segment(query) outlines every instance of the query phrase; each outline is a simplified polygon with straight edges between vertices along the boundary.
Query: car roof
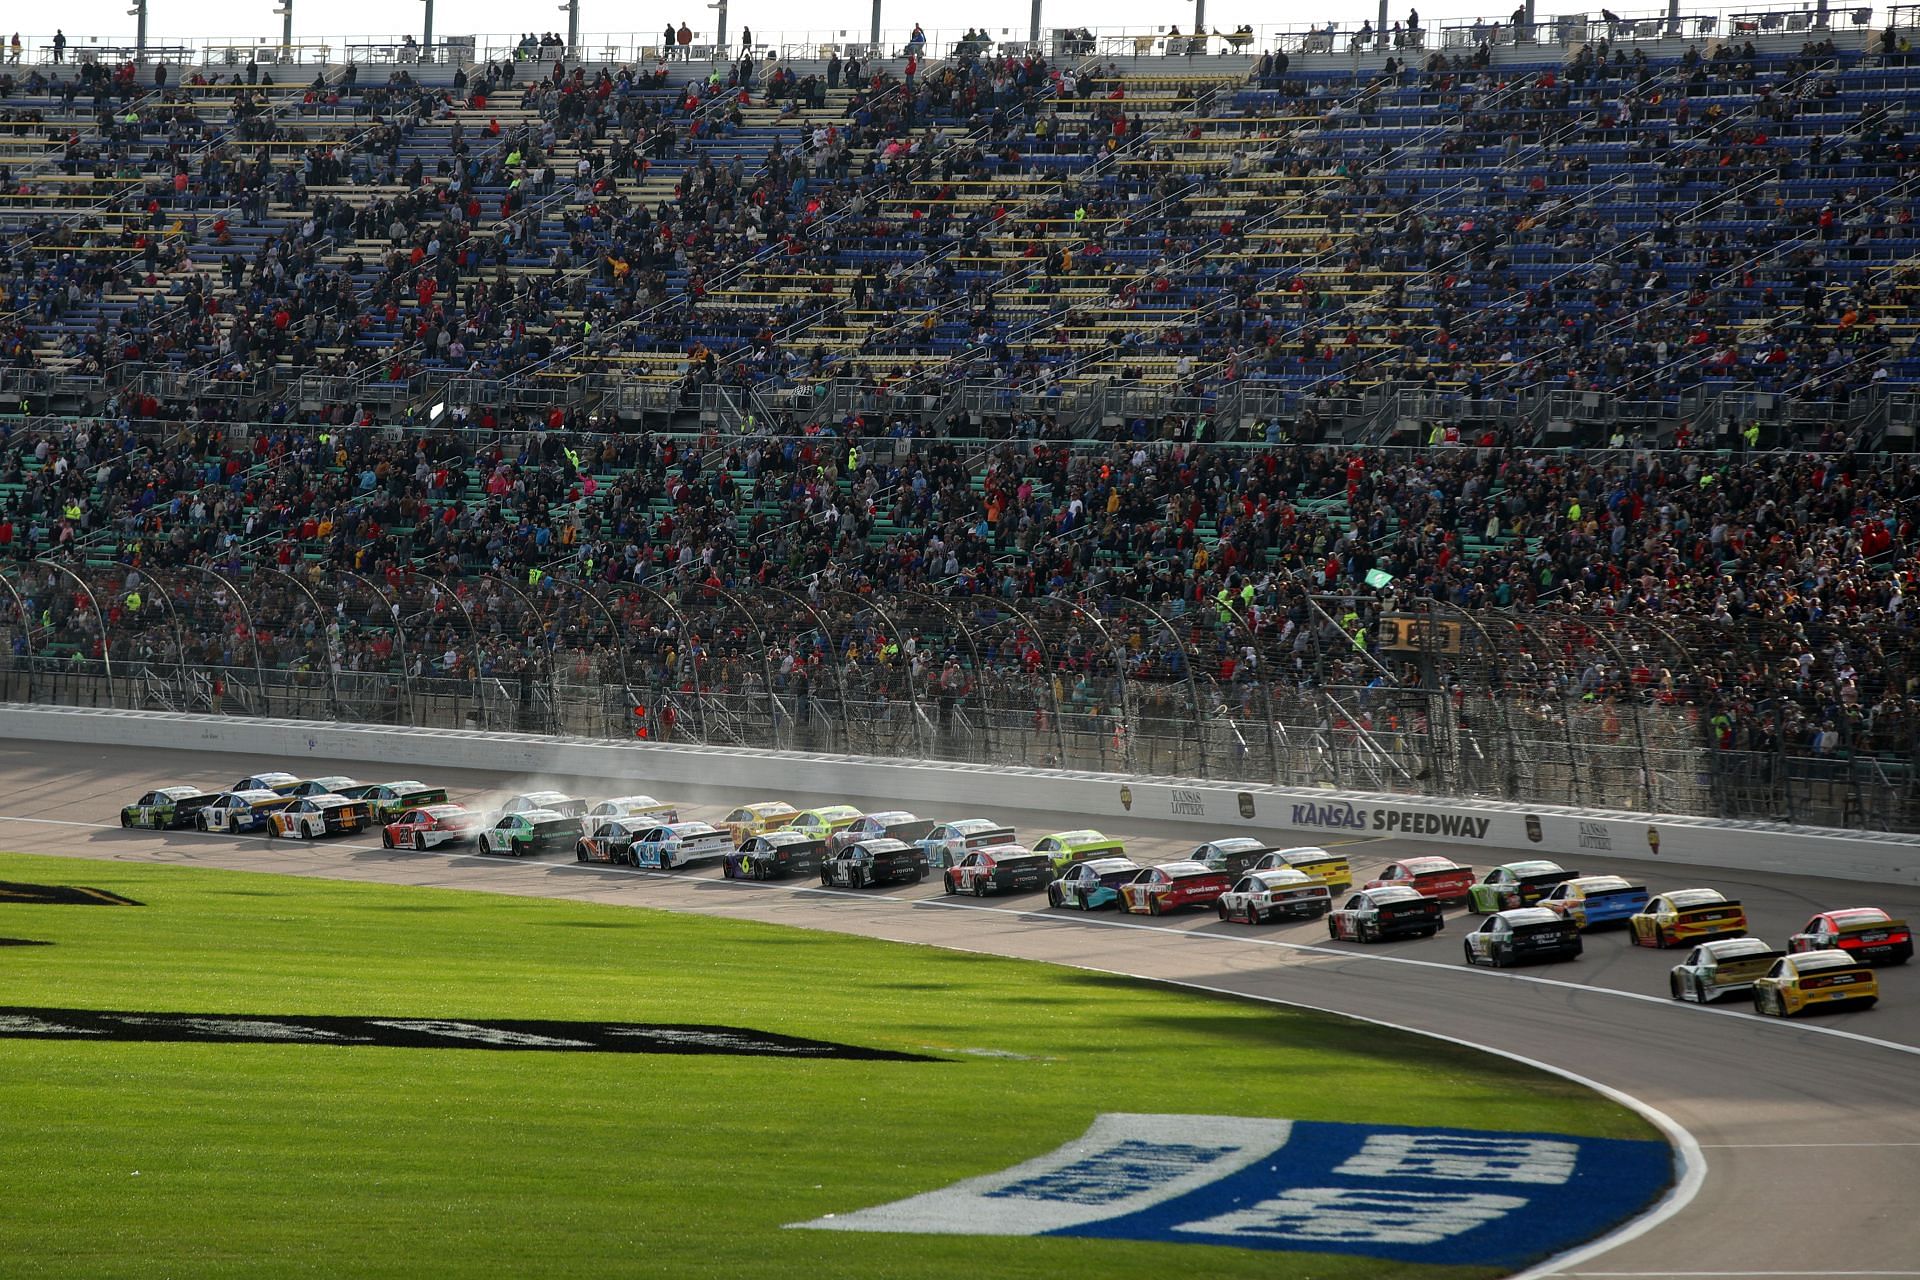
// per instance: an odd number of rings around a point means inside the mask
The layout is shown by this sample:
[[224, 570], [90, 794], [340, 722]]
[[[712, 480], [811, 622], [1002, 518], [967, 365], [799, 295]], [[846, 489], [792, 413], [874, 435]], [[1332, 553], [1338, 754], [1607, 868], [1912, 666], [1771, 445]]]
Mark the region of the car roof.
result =
[[1792, 965], [1796, 972], [1861, 967], [1863, 962], [1843, 951], [1825, 950], [1797, 953], [1785, 957]]
[[1666, 892], [1662, 896], [1675, 905], [1680, 907], [1726, 902], [1725, 895], [1716, 889], [1708, 888], [1690, 888]]
[[1549, 860], [1525, 860], [1506, 864], [1497, 869], [1508, 871], [1521, 876], [1543, 873], [1556, 873], [1565, 870], [1560, 865]]
[[1709, 940], [1700, 944], [1701, 948], [1717, 958], [1726, 957], [1730, 958], [1768, 952], [1773, 950], [1763, 939], [1751, 937]]
[[819, 806], [801, 812], [833, 820], [854, 819], [865, 815], [855, 806], [843, 804]]
[[414, 790], [427, 790], [432, 789], [426, 783], [412, 779], [399, 780], [382, 782], [376, 785], [384, 786], [397, 791]]
[[169, 785], [152, 788], [157, 794], [161, 794], [174, 798], [203, 794], [199, 788], [185, 785]]
[[1185, 878], [1199, 876], [1217, 876], [1221, 873], [1201, 862], [1190, 860], [1178, 860], [1157, 865], [1154, 869], [1177, 878]]
[[611, 806], [619, 806], [636, 808], [661, 806], [661, 802], [648, 795], [631, 795], [627, 796], [611, 797], [600, 802], [593, 807], [597, 809], [607, 809]]
[[285, 799], [277, 793], [266, 789], [249, 789], [242, 791], [237, 791], [225, 793], [227, 798], [238, 799], [251, 803], [267, 800], [276, 800]]
[[1125, 870], [1140, 870], [1141, 866], [1129, 857], [1096, 857], [1079, 861], [1072, 865], [1086, 867], [1097, 875], [1110, 874]]
[[1079, 829], [1053, 833], [1046, 837], [1069, 846], [1104, 842], [1110, 839], [1099, 831], [1092, 829]]
[[1257, 848], [1264, 849], [1271, 848], [1263, 841], [1253, 836], [1231, 836], [1207, 842], [1206, 843], [1217, 849], [1236, 849]]
[[513, 798], [537, 801], [551, 799], [572, 800], [576, 798], [564, 793], [556, 791], [547, 790], [523, 793]]
[[816, 843], [820, 838], [806, 832], [787, 827], [751, 836], [750, 839], [776, 844]]
[[979, 817], [969, 817], [950, 821], [944, 824], [961, 832], [995, 829], [1004, 825], [994, 819]]
[[1320, 883], [1293, 867], [1279, 867], [1249, 873], [1252, 878], [1270, 886], [1277, 883], [1300, 883], [1312, 885]]
[[677, 834], [718, 834], [717, 829], [704, 821], [688, 820], [664, 825]]
[[425, 812], [437, 817], [455, 814], [465, 814], [467, 811], [464, 806], [456, 803], [438, 803], [428, 806], [422, 806], [413, 811]]
[[546, 821], [567, 820], [567, 816], [556, 811], [537, 808], [529, 810], [524, 810], [507, 816], [525, 819], [532, 821]]
[[1582, 888], [1604, 888], [1631, 887], [1631, 882], [1622, 876], [1607, 874], [1596, 874], [1577, 877], [1563, 883]]
[[341, 805], [355, 804], [360, 802], [332, 793], [322, 793], [304, 797], [302, 801], [329, 807], [337, 807]]
[[1497, 917], [1513, 925], [1541, 923], [1561, 923], [1563, 918], [1558, 914], [1545, 908], [1536, 907], [1510, 909], [1497, 913]]
[[862, 816], [869, 820], [886, 825], [895, 825], [918, 821], [917, 815], [905, 810], [892, 810], [867, 813]]
[[282, 781], [296, 781], [300, 780], [294, 775], [283, 771], [267, 771], [247, 776], [263, 780], [270, 779]]
[[887, 837], [875, 837], [859, 841], [852, 845], [848, 846], [848, 850], [863, 848], [872, 853], [893, 852], [912, 849], [914, 847], [905, 842]]
[[1410, 886], [1384, 886], [1361, 891], [1361, 895], [1374, 902], [1387, 902], [1414, 899], [1424, 900], [1421, 894]]
[[1447, 870], [1458, 869], [1459, 865], [1449, 858], [1437, 855], [1422, 855], [1399, 860], [1399, 865], [1413, 871], [1434, 870]]
[[1884, 922], [1892, 920], [1889, 914], [1881, 908], [1870, 907], [1858, 907], [1832, 910], [1820, 914], [1835, 922]]
[[1295, 846], [1283, 848], [1276, 850], [1281, 856], [1290, 862], [1297, 858], [1322, 857], [1336, 856], [1323, 847], [1317, 846]]
[[997, 859], [1005, 859], [1026, 856], [1045, 856], [1043, 855], [1034, 855], [1030, 849], [1017, 843], [1003, 843], [980, 847], [969, 852], [993, 857]]
[[735, 809], [745, 811], [760, 816], [776, 816], [782, 814], [799, 812], [788, 802], [774, 800], [751, 802], [735, 806]]

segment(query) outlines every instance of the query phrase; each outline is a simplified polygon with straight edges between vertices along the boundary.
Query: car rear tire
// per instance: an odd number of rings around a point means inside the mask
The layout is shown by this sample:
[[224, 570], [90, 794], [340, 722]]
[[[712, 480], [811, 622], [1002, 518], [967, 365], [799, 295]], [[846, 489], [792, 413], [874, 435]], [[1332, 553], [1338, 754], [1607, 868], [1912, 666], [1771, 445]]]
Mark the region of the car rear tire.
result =
[[948, 874], [943, 876], [943, 886], [945, 894], [949, 896], [956, 896], [958, 891], [952, 876]]
[[1148, 895], [1147, 900], [1147, 914], [1156, 917], [1162, 915], [1162, 909], [1160, 901], [1156, 896]]
[[1686, 1001], [1686, 982], [1679, 974], [1670, 974], [1669, 980], [1670, 998], [1677, 1001]]
[[977, 898], [985, 899], [986, 892], [984, 877], [976, 877], [971, 888], [972, 895]]
[[395, 848], [395, 842], [393, 837], [389, 831], [382, 829], [382, 848], [391, 849]]
[[529, 851], [527, 844], [525, 842], [516, 840], [511, 844], [511, 852], [514, 857], [525, 857]]
[[1337, 923], [1331, 917], [1330, 912], [1326, 922], [1329, 939], [1338, 940], [1340, 936]]
[[1653, 944], [1656, 949], [1664, 950], [1669, 947], [1669, 941], [1667, 933], [1663, 926], [1656, 925], [1653, 932]]
[[1224, 903], [1220, 901], [1216, 901], [1216, 913], [1220, 921], [1225, 922], [1229, 920], [1230, 916], [1228, 909]]

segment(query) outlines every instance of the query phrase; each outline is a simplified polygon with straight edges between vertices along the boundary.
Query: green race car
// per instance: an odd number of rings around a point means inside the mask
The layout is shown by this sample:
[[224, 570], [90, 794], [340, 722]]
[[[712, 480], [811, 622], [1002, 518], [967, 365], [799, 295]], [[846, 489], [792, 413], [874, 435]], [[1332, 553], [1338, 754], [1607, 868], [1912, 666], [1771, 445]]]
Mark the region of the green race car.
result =
[[1555, 885], [1580, 875], [1579, 871], [1570, 871], [1549, 860], [1528, 860], [1495, 867], [1470, 888], [1469, 909], [1472, 914], [1483, 915], [1537, 905]]
[[131, 804], [123, 807], [120, 813], [120, 824], [123, 828], [144, 827], [165, 830], [193, 825], [196, 813], [216, 800], [216, 795], [188, 786], [170, 786], [157, 788], [144, 794]]

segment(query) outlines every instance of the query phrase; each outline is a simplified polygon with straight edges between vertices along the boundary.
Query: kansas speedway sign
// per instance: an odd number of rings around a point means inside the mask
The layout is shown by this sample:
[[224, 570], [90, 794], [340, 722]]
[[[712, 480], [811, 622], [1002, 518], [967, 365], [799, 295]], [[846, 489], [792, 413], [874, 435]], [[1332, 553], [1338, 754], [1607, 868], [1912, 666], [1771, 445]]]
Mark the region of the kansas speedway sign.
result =
[[893, 1203], [791, 1225], [802, 1229], [1009, 1236], [1058, 1236], [1219, 1245], [1267, 1250], [1347, 1254], [1415, 1263], [1515, 1267], [1591, 1239], [1650, 1206], [1672, 1180], [1672, 1152], [1664, 1143], [1543, 1134], [1433, 1129], [1219, 1116], [1100, 1114], [1082, 1137], [1019, 1165]]
[[1478, 841], [1486, 839], [1491, 820], [1485, 817], [1390, 807], [1363, 807], [1343, 802], [1302, 802], [1291, 805], [1291, 826], [1361, 832], [1383, 835], [1426, 835]]
[[0, 1038], [163, 1043], [235, 1043], [383, 1048], [754, 1056], [895, 1061], [940, 1061], [922, 1055], [812, 1040], [729, 1026], [524, 1020], [170, 1013], [0, 1006]]

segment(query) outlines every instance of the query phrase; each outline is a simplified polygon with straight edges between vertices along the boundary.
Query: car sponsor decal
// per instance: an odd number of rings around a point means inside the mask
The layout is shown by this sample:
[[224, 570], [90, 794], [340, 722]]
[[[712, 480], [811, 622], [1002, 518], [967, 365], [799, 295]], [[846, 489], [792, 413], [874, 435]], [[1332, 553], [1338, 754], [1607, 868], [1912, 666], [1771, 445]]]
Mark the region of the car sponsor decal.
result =
[[167, 1043], [297, 1043], [396, 1048], [447, 1048], [660, 1054], [700, 1054], [925, 1062], [942, 1060], [917, 1054], [799, 1038], [730, 1026], [524, 1020], [167, 1013], [0, 1006], [0, 1038], [85, 1039]]
[[79, 886], [34, 884], [13, 882], [0, 882], [0, 905], [101, 905], [142, 906], [139, 902], [102, 889]]
[[1651, 1204], [1673, 1179], [1672, 1151], [1663, 1143], [1544, 1134], [1429, 1129], [1224, 1116], [1100, 1114], [1082, 1137], [1012, 1168], [892, 1203], [791, 1225], [805, 1229], [994, 1235], [1047, 1235], [1209, 1244], [1284, 1251], [1335, 1253], [1435, 1264], [1515, 1266], [1601, 1234]]

